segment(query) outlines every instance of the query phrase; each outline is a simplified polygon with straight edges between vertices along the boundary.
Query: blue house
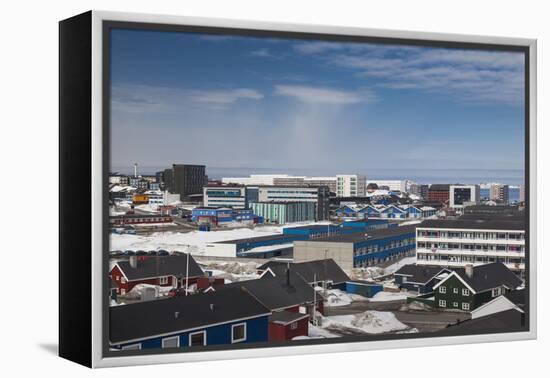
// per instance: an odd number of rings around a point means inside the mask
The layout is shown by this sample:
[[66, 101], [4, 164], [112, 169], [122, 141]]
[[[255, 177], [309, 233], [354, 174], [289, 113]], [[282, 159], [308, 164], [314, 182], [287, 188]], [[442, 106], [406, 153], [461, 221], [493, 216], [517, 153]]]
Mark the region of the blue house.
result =
[[411, 205], [404, 205], [400, 208], [406, 211], [408, 218], [415, 218], [413, 219], [421, 218], [423, 217], [423, 213], [421, 209], [415, 206]]
[[109, 337], [110, 347], [116, 350], [130, 350], [164, 348], [184, 348], [226, 344], [268, 342], [268, 321], [271, 311], [241, 287], [234, 287], [218, 292], [211, 292], [133, 304], [110, 307]]
[[403, 219], [407, 218], [407, 212], [404, 210], [396, 206], [392, 205], [381, 211], [381, 217], [383, 218], [398, 219]]

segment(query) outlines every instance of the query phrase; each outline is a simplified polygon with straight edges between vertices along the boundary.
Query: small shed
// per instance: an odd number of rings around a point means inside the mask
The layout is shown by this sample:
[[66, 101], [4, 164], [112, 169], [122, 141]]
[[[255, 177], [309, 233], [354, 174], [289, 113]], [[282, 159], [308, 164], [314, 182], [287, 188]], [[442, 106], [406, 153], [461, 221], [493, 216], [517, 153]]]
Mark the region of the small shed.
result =
[[268, 319], [269, 323], [269, 341], [282, 341], [291, 340], [295, 337], [300, 336], [307, 336], [309, 327], [309, 315], [298, 312], [284, 311], [278, 311], [271, 314]]
[[357, 294], [369, 298], [373, 297], [377, 293], [383, 290], [383, 285], [379, 284], [371, 283], [367, 281], [357, 280], [351, 281], [346, 281], [346, 292], [352, 294]]

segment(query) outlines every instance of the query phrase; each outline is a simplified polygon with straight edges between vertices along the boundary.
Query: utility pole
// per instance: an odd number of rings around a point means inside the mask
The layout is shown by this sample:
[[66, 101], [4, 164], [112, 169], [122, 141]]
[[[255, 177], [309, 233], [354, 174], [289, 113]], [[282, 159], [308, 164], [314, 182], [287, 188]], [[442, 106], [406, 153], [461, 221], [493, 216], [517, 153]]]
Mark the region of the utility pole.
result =
[[315, 286], [317, 285], [316, 282], [316, 273], [314, 273], [314, 289], [313, 308], [313, 323], [316, 327], [318, 324], [317, 325], [316, 311], [316, 291]]
[[187, 255], [186, 272], [186, 277], [185, 292], [185, 296], [189, 295], [188, 294], [188, 290], [189, 274], [189, 255], [190, 253], [188, 248]]

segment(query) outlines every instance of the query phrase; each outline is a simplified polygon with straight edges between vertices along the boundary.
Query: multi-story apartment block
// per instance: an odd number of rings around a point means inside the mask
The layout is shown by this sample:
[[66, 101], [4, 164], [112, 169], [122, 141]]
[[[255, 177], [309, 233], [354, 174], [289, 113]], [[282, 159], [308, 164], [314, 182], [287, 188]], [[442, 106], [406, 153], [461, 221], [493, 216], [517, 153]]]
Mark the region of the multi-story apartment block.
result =
[[480, 189], [479, 185], [451, 185], [449, 188], [449, 207], [454, 208], [461, 209], [467, 204], [475, 204], [479, 203], [480, 199]]
[[409, 193], [417, 196], [424, 200], [428, 198], [428, 190], [429, 186], [425, 184], [418, 184], [414, 183], [412, 184], [411, 184], [409, 189]]
[[445, 202], [449, 201], [450, 193], [450, 184], [431, 184], [428, 190], [428, 201], [433, 202], [445, 203]]
[[253, 213], [264, 218], [265, 222], [272, 222], [280, 224], [309, 221], [313, 221], [316, 219], [315, 208], [315, 204], [311, 202], [277, 202], [267, 202], [251, 203], [250, 206], [253, 211]]
[[247, 208], [247, 188], [244, 186], [223, 186], [207, 186], [203, 188], [203, 201], [205, 207], [230, 207], [236, 209], [242, 209]]
[[297, 186], [259, 186], [258, 191], [257, 202], [313, 202], [315, 205], [315, 220], [329, 220], [330, 204], [330, 192], [328, 186], [313, 187], [305, 186], [301, 187]]
[[336, 177], [305, 177], [304, 179], [304, 183], [310, 186], [328, 186], [330, 191], [335, 194], [337, 190], [337, 181]]
[[395, 191], [406, 192], [407, 182], [407, 180], [376, 180], [370, 179], [372, 180], [367, 180], [367, 185], [372, 184], [370, 183], [377, 184], [378, 188], [383, 187], [388, 187], [390, 191]]
[[337, 188], [336, 193], [338, 197], [362, 197], [366, 195], [366, 177], [361, 175], [336, 175]]
[[525, 185], [520, 185], [519, 188], [519, 202], [525, 202], [526, 196], [525, 190], [526, 191]]
[[447, 267], [463, 267], [468, 264], [479, 265], [495, 262], [501, 262], [521, 277], [525, 270], [525, 222], [517, 216], [514, 220], [501, 220], [493, 219], [479, 220], [475, 219], [459, 220], [427, 220], [418, 225], [416, 232], [416, 246], [417, 264], [436, 265]]
[[180, 194], [180, 200], [188, 200], [190, 195], [202, 194], [204, 185], [207, 181], [207, 177], [205, 173], [205, 165], [175, 164], [173, 164], [172, 168], [166, 169], [163, 173], [163, 177], [166, 189], [170, 192]]
[[490, 200], [501, 203], [506, 204], [510, 203], [509, 202], [509, 186], [505, 184], [493, 184], [490, 188]]

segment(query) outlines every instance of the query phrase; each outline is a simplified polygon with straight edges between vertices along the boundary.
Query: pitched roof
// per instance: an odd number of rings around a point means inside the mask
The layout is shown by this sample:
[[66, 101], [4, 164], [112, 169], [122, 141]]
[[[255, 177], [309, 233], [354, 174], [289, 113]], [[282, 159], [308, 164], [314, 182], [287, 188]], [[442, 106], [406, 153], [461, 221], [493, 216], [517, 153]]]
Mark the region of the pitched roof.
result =
[[302, 277], [307, 283], [314, 283], [314, 274], [316, 277], [317, 281], [331, 280], [335, 283], [342, 283], [350, 280], [350, 278], [332, 258], [298, 263], [289, 263], [278, 261], [270, 261], [257, 268], [260, 270], [270, 269], [276, 276], [285, 277], [287, 267], [289, 267], [291, 271], [296, 273]]
[[[309, 303], [313, 303], [315, 295], [313, 288], [307, 283], [297, 274], [291, 271], [290, 278], [290, 285], [288, 285], [286, 275], [282, 276], [278, 275], [274, 277], [269, 274], [259, 279], [241, 281], [221, 286], [214, 290], [221, 291], [238, 287], [244, 288], [265, 306], [271, 310], [277, 310]], [[321, 296], [316, 294], [317, 299], [320, 300]]]
[[476, 292], [480, 292], [495, 288], [503, 285], [513, 290], [522, 284], [522, 280], [519, 278], [501, 262], [496, 262], [473, 267], [473, 274], [470, 278], [466, 273], [465, 269], [450, 269], [454, 272], [434, 286], [434, 289], [447, 280], [451, 276], [456, 275], [468, 286]]
[[272, 313], [268, 318], [270, 323], [275, 323], [279, 324], [286, 325], [305, 318], [310, 316], [307, 314], [303, 314], [298, 312], [284, 311], [277, 311]]
[[515, 290], [508, 293], [504, 295], [505, 297], [513, 303], [521, 307], [525, 306], [526, 300], [527, 292], [524, 288], [519, 290]]
[[407, 282], [426, 283], [438, 275], [441, 271], [445, 271], [450, 272], [450, 270], [439, 266], [430, 266], [410, 264], [402, 267], [395, 272], [394, 275], [402, 275], [408, 277]]
[[524, 314], [515, 309], [508, 310], [481, 317], [464, 321], [454, 325], [452, 325], [441, 331], [437, 332], [437, 335], [452, 335], [475, 334], [485, 333], [510, 332], [525, 330]]
[[238, 287], [219, 292], [212, 292], [119, 306], [110, 307], [110, 343], [114, 344], [171, 334], [193, 329], [201, 328], [247, 318], [270, 315], [270, 311], [251, 295]]
[[126, 278], [130, 281], [156, 277], [167, 276], [186, 277], [187, 265], [187, 256], [189, 256], [189, 267], [188, 269], [189, 277], [203, 276], [205, 274], [191, 255], [173, 255], [169, 256], [149, 256], [144, 259], [138, 258], [136, 269], [131, 266], [129, 261], [119, 261], [117, 264], [122, 271]]

